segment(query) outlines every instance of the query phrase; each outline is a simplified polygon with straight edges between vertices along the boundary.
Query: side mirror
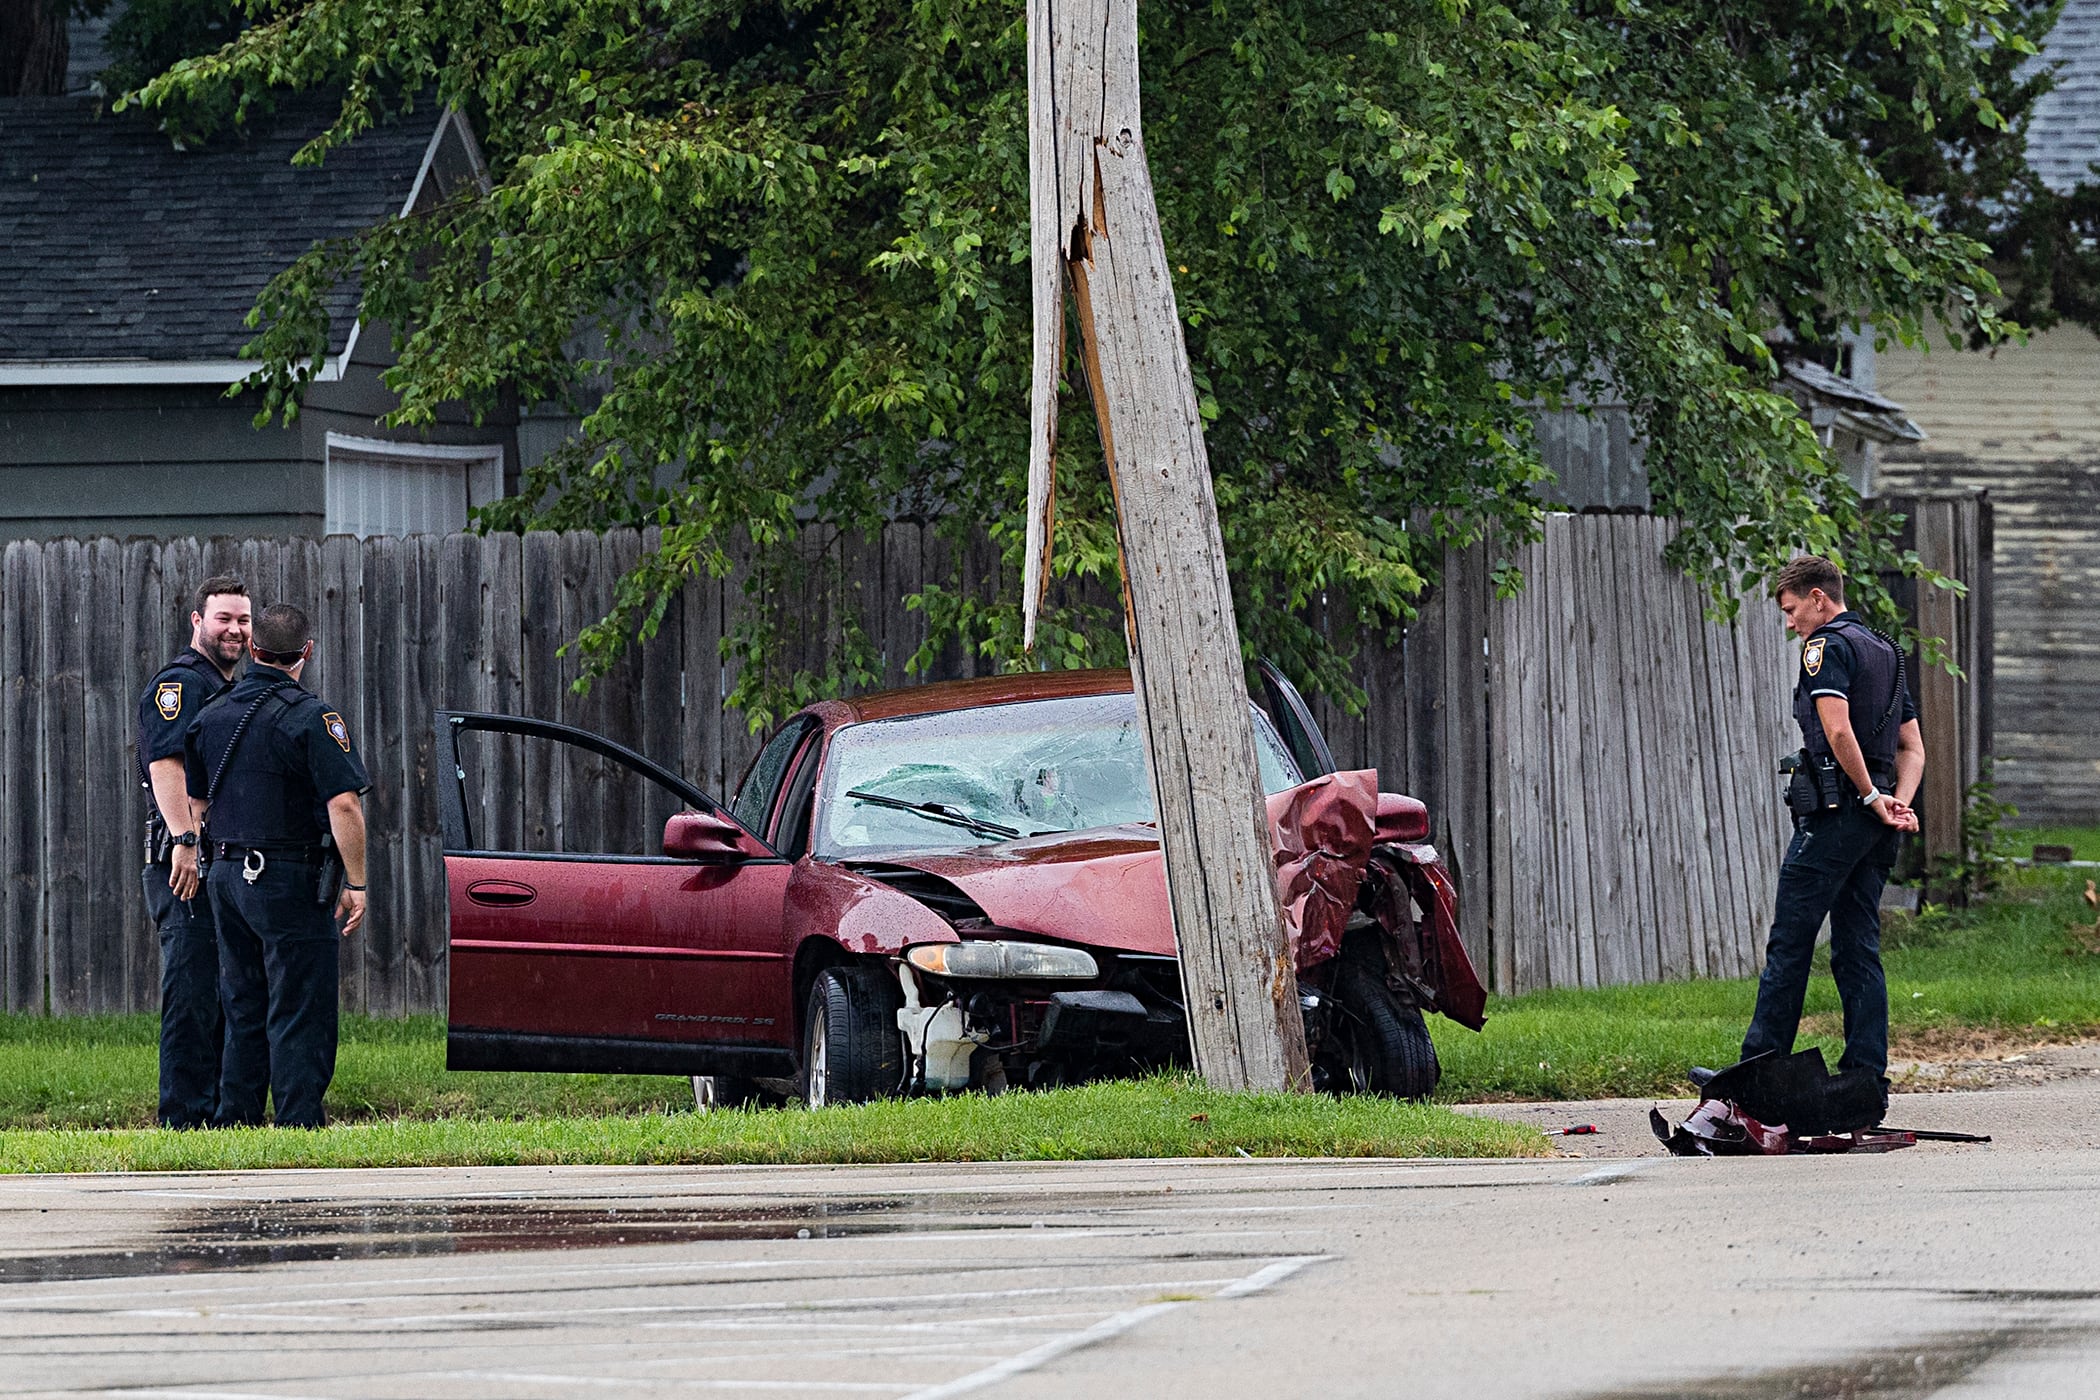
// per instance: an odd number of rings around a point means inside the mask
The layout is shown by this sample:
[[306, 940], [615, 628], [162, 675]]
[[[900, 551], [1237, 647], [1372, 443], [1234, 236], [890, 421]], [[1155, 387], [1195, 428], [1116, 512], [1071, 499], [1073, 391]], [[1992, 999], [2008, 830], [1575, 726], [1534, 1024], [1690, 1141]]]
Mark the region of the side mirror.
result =
[[671, 816], [666, 822], [663, 839], [663, 851], [666, 856], [691, 860], [709, 860], [740, 859], [745, 857], [744, 833], [735, 823], [713, 812], [685, 811]]
[[1394, 793], [1380, 792], [1377, 797], [1375, 839], [1378, 843], [1426, 841], [1429, 835], [1429, 819], [1425, 804], [1411, 797]]

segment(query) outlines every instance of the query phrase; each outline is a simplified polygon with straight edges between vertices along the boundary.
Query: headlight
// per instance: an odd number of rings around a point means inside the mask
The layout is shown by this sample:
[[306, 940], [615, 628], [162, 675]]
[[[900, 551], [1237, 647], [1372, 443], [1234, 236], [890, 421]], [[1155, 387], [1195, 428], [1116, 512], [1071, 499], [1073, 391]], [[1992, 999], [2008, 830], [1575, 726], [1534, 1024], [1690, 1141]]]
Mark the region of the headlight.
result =
[[988, 940], [913, 946], [905, 954], [910, 965], [924, 972], [960, 979], [1087, 980], [1099, 975], [1096, 960], [1083, 950], [1029, 942]]

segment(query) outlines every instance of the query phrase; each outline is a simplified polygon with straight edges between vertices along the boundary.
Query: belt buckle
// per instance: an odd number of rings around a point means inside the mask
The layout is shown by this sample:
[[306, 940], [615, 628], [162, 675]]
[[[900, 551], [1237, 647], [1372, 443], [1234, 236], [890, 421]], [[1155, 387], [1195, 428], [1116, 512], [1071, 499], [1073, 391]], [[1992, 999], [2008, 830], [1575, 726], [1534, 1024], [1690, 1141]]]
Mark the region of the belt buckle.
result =
[[263, 852], [250, 847], [244, 853], [242, 872], [242, 877], [247, 884], [254, 885], [266, 867], [266, 859]]

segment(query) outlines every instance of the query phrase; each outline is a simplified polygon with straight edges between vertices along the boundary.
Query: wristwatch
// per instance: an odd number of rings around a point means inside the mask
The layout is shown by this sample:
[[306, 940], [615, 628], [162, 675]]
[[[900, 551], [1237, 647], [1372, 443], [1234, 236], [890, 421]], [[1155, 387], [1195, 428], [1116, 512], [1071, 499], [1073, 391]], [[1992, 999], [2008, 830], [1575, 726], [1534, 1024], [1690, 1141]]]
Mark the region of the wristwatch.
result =
[[1863, 804], [1870, 808], [1889, 797], [1889, 794], [1876, 789], [1860, 799]]
[[199, 834], [193, 830], [179, 834], [171, 833], [170, 838], [171, 844], [179, 846], [194, 847], [199, 844]]

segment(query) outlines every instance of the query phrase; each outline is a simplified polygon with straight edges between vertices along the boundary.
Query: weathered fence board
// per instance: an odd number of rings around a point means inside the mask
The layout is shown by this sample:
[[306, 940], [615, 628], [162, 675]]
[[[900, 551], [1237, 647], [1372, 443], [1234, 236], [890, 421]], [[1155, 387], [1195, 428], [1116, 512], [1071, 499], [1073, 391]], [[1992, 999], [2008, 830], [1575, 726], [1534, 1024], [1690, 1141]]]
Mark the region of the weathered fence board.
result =
[[[159, 953], [143, 915], [136, 850], [145, 801], [132, 772], [134, 704], [148, 677], [186, 638], [189, 591], [207, 571], [248, 569], [258, 601], [293, 600], [317, 622], [313, 684], [343, 713], [372, 773], [370, 903], [366, 929], [342, 945], [344, 1005], [385, 1016], [443, 1008], [444, 897], [428, 719], [434, 708], [485, 709], [558, 718], [596, 728], [726, 795], [759, 742], [723, 703], [740, 663], [721, 646], [745, 600], [743, 551], [727, 579], [697, 578], [666, 612], [661, 629], [585, 698], [568, 690], [578, 662], [557, 649], [610, 603], [613, 580], [651, 542], [635, 534], [535, 534], [412, 540], [47, 542], [9, 544], [0, 563], [0, 809], [0, 986], [6, 1010], [72, 1012], [148, 1009], [157, 1003]], [[1795, 742], [1785, 704], [1795, 656], [1768, 601], [1751, 600], [1732, 629], [1707, 620], [1701, 594], [1661, 562], [1666, 520], [1553, 515], [1540, 544], [1449, 552], [1442, 582], [1399, 637], [1364, 639], [1357, 664], [1369, 707], [1356, 718], [1323, 703], [1338, 754], [1430, 803], [1434, 838], [1460, 881], [1463, 937], [1499, 990], [1750, 972], [1760, 960], [1777, 859], [1787, 834], [1772, 767]], [[885, 684], [908, 681], [903, 665], [925, 637], [925, 614], [903, 608], [951, 547], [928, 527], [905, 522], [864, 543], [825, 533], [809, 543], [823, 567], [792, 597], [761, 600], [801, 626], [797, 657], [820, 669], [833, 663], [855, 613]], [[499, 849], [653, 842], [666, 812], [606, 800], [604, 770], [550, 771], [544, 746], [489, 745], [468, 771], [476, 835]], [[1987, 752], [1987, 697], [1958, 684], [1951, 753]], [[1986, 675], [1988, 629], [1964, 606], [1951, 615], [1962, 666]], [[982, 548], [965, 552], [974, 597], [1010, 596], [1016, 584]], [[1972, 568], [1979, 535], [1957, 512], [1951, 545], [1925, 520], [1922, 541]], [[1501, 559], [1524, 571], [1528, 586], [1512, 599], [1495, 599], [1489, 569]], [[950, 646], [931, 680], [986, 668], [985, 659]], [[1321, 625], [1346, 634], [1350, 609], [1337, 597], [1320, 600]], [[1947, 704], [1926, 680], [1928, 711]]]

